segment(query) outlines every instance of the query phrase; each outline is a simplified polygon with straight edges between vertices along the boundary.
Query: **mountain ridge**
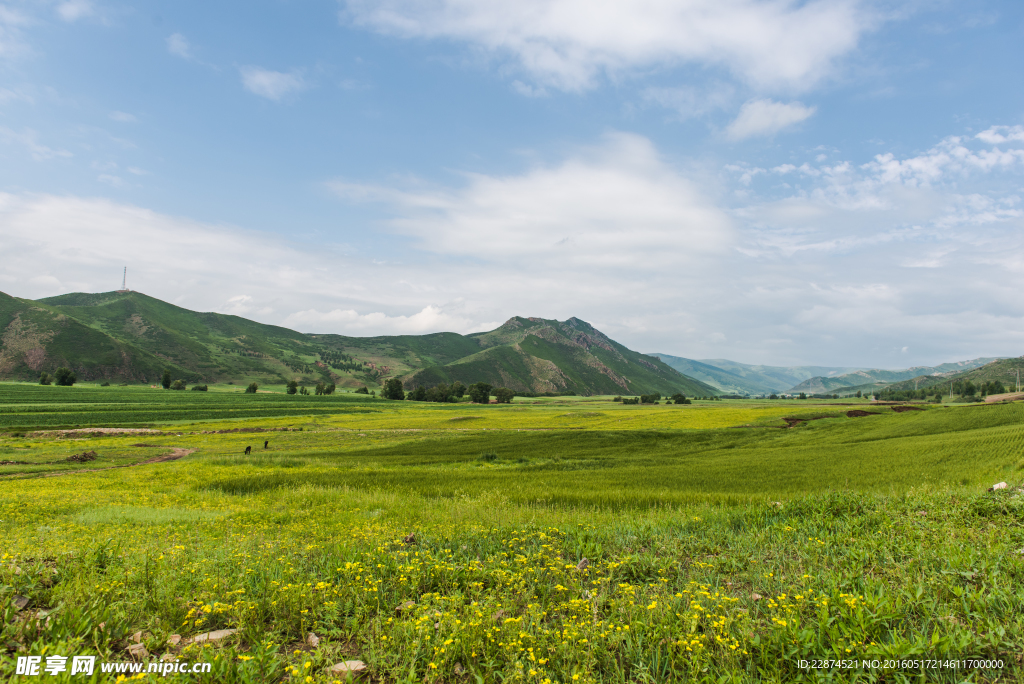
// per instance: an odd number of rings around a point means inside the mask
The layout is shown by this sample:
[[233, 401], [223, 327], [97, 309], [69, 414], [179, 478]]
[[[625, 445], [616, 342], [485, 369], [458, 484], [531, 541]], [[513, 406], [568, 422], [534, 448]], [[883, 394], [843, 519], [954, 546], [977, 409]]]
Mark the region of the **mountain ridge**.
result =
[[37, 300], [23, 300], [0, 292], [0, 377], [32, 380], [62, 364], [73, 369], [81, 379], [156, 383], [165, 369], [186, 382], [231, 382], [268, 384], [332, 382], [344, 387], [380, 386], [386, 378], [397, 377], [408, 387], [460, 380], [465, 384], [481, 381], [527, 393], [558, 392], [717, 395], [715, 388], [683, 375], [654, 358], [631, 351], [578, 317], [562, 321], [515, 316], [495, 330], [465, 335], [450, 333], [365, 337], [304, 333], [227, 314], [191, 311], [138, 292], [118, 291], [101, 293], [73, 293]]

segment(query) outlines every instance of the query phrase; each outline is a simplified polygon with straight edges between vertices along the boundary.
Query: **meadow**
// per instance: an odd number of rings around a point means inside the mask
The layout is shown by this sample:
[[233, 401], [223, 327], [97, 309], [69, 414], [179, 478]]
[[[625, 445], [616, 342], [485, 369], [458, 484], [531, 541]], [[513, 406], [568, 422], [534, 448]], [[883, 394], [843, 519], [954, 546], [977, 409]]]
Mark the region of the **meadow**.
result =
[[[1024, 404], [937, 406], [899, 412], [888, 406], [801, 402], [717, 401], [686, 405], [623, 406], [605, 398], [537, 399], [499, 406], [415, 404], [345, 394], [330, 397], [0, 384], [0, 599], [4, 615], [0, 677], [34, 681], [13, 674], [16, 655], [92, 655], [125, 661], [136, 634], [150, 662], [165, 658], [212, 662], [212, 673], [170, 677], [211, 682], [344, 682], [330, 667], [348, 659], [367, 664], [361, 682], [560, 682], [1018, 681], [1024, 677], [1024, 496]], [[217, 643], [188, 644], [190, 637], [221, 628], [238, 631]], [[52, 681], [114, 681], [98, 671], [92, 678], [64, 673]], [[1002, 667], [951, 667], [970, 655]], [[800, 667], [821, 658], [844, 661], [844, 667]], [[99, 427], [147, 429], [146, 433], [98, 434]], [[97, 455], [85, 464], [65, 459], [86, 451]], [[988, 492], [1000, 480], [1011, 486]]]

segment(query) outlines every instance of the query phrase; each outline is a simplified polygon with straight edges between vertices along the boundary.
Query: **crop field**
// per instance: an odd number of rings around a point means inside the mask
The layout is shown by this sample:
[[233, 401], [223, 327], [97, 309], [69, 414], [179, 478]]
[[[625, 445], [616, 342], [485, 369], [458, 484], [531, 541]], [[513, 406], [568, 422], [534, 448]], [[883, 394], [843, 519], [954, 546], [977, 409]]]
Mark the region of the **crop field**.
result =
[[[1024, 668], [1024, 404], [894, 407], [864, 403], [717, 401], [685, 405], [622, 406], [608, 398], [526, 399], [510, 405], [430, 404], [387, 401], [361, 395], [311, 396], [0, 384], [0, 603], [3, 613], [0, 680], [37, 681], [14, 673], [17, 655], [95, 655], [104, 662], [207, 662], [208, 674], [135, 675], [145, 681], [260, 682], [341, 682], [335, 663], [363, 661], [362, 682], [574, 682], [1021, 681]], [[46, 681], [113, 681], [121, 675], [97, 673], [44, 675]], [[213, 630], [237, 630], [219, 640], [192, 640]], [[842, 667], [804, 667], [822, 659], [843, 661]]]

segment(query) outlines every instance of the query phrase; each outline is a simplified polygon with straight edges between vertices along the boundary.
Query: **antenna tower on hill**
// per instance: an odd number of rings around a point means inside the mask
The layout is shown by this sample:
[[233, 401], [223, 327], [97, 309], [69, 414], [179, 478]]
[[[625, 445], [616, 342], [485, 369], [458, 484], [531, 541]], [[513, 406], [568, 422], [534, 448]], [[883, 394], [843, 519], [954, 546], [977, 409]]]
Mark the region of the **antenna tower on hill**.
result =
[[124, 269], [123, 275], [122, 288], [117, 292], [128, 292], [128, 290], [126, 286], [126, 266]]

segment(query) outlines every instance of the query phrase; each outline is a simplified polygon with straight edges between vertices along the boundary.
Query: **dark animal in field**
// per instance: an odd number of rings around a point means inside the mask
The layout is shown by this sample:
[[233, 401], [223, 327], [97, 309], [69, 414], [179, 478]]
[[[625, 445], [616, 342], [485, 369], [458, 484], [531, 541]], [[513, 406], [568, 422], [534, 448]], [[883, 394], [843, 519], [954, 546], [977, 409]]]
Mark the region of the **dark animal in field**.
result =
[[266, 440], [264, 444], [264, 449], [266, 449], [268, 448], [269, 440]]
[[250, 455], [252, 447], [251, 446], [247, 446], [244, 453], [246, 454], [244, 455]]

